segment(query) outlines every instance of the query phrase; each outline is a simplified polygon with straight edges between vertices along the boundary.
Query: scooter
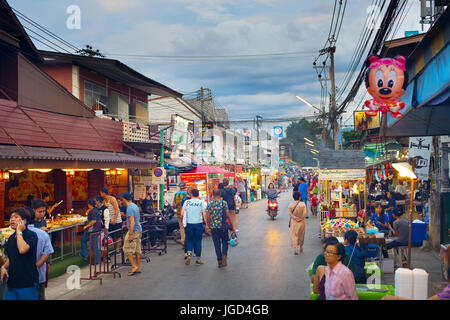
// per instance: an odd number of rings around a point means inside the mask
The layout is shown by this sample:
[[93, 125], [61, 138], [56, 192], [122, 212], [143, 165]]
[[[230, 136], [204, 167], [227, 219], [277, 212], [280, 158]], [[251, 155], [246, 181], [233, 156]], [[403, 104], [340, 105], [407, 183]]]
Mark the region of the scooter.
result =
[[275, 218], [278, 214], [278, 202], [276, 198], [274, 199], [268, 199], [268, 205], [267, 212], [269, 216], [272, 220], [275, 220]]

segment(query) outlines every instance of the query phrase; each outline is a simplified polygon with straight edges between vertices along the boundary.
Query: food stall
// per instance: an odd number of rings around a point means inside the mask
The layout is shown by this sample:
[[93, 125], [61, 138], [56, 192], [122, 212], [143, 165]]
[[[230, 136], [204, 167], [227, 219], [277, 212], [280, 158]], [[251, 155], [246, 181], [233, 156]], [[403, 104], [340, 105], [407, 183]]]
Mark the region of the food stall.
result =
[[208, 165], [204, 165], [192, 169], [180, 174], [180, 178], [181, 182], [185, 182], [187, 187], [191, 186], [199, 190], [200, 194], [200, 198], [206, 201], [212, 200], [212, 191], [222, 182], [224, 178], [228, 178], [230, 187], [235, 185], [235, 173], [213, 166]]
[[364, 152], [360, 150], [321, 150], [319, 157], [319, 183], [321, 187], [320, 218], [322, 237], [325, 237], [325, 226], [331, 219], [338, 218], [343, 218], [357, 221], [357, 213], [360, 209], [365, 208], [366, 198], [366, 177], [364, 157]]

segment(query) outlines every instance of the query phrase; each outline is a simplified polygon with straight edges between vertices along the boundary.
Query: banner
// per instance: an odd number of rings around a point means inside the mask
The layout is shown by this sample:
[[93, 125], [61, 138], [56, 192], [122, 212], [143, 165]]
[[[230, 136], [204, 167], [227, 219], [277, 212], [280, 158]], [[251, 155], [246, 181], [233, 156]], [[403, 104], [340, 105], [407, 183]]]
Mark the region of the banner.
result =
[[328, 180], [364, 180], [366, 176], [366, 174], [365, 169], [319, 169], [319, 180], [323, 181]]
[[181, 181], [186, 183], [186, 187], [193, 187], [198, 190], [199, 190], [199, 195], [201, 200], [207, 201], [209, 200], [208, 193], [208, 174], [206, 173], [195, 173], [191, 174], [184, 173], [180, 174], [180, 176]]
[[134, 200], [137, 200], [142, 199], [145, 197], [146, 187], [151, 187], [152, 183], [152, 177], [150, 176], [134, 176], [133, 179], [133, 188]]
[[181, 117], [177, 115], [173, 115], [172, 118], [172, 124], [173, 126], [171, 132], [171, 144], [172, 146], [177, 145], [181, 147], [180, 149], [186, 149], [186, 148], [188, 141], [188, 129], [190, 121]]
[[432, 136], [428, 137], [409, 137], [409, 152], [408, 157], [414, 161], [416, 166], [415, 173], [418, 179], [423, 180], [428, 180], [429, 178], [430, 157], [432, 144]]
[[357, 131], [363, 131], [371, 129], [375, 129], [380, 127], [380, 114], [378, 113], [377, 115], [373, 116], [367, 116], [365, 112], [366, 111], [355, 111], [354, 114], [354, 130]]

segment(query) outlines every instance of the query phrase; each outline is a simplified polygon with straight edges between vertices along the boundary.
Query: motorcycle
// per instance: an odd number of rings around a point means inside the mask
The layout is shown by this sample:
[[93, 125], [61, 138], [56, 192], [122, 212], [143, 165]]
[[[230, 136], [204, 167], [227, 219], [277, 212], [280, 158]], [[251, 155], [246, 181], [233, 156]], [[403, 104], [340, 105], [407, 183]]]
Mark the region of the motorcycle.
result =
[[275, 220], [275, 218], [278, 214], [278, 202], [276, 198], [274, 199], [270, 199], [269, 197], [268, 201], [268, 205], [267, 212], [269, 216], [272, 220]]

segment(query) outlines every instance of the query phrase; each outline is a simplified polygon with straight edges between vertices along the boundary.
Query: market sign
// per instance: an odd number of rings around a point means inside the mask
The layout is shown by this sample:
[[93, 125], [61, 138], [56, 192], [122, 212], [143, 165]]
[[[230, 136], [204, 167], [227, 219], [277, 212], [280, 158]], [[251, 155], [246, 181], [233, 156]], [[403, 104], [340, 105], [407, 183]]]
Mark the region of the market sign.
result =
[[366, 174], [365, 169], [319, 169], [319, 180], [325, 181], [328, 180], [363, 180], [366, 178]]
[[196, 123], [194, 126], [194, 136], [195, 142], [206, 143], [214, 142], [212, 141], [214, 140], [213, 133], [213, 123], [211, 122], [204, 122], [200, 123]]
[[181, 182], [185, 182], [186, 183], [186, 187], [192, 187], [198, 190], [199, 190], [199, 195], [201, 200], [207, 201], [209, 200], [208, 193], [208, 174], [206, 173], [191, 173], [193, 174], [186, 173], [182, 173], [181, 175], [180, 173], [180, 178]]
[[418, 179], [423, 180], [429, 180], [430, 154], [431, 154], [432, 138], [431, 136], [427, 137], [409, 137], [409, 152], [408, 157], [414, 161], [416, 167], [415, 169], [415, 173]]

